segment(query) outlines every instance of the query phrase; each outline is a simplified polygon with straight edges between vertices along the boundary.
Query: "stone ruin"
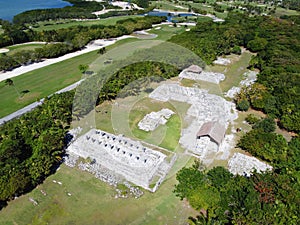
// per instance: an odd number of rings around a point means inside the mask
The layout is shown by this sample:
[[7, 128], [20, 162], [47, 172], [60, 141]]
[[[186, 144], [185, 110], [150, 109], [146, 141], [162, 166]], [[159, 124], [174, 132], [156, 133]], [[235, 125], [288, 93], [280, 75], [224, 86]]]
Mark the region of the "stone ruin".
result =
[[233, 174], [238, 174], [244, 176], [250, 176], [254, 171], [255, 169], [257, 172], [261, 172], [274, 169], [272, 167], [266, 163], [259, 160], [254, 157], [245, 155], [240, 153], [235, 153], [228, 163], [228, 167], [229, 171]]
[[66, 152], [68, 156], [65, 160], [66, 165], [73, 166], [77, 164], [79, 157], [90, 160], [90, 164], [79, 163], [79, 167], [83, 167], [82, 170], [86, 170], [94, 174], [98, 178], [109, 183], [114, 186], [122, 180], [126, 180], [137, 185], [154, 192], [162, 182], [175, 160], [176, 155], [172, 153], [169, 157], [161, 152], [145, 146], [145, 145], [140, 142], [132, 140], [121, 135], [117, 136], [100, 130], [92, 129], [90, 131], [76, 139], [68, 148]]
[[225, 79], [225, 75], [221, 73], [210, 72], [202, 71], [202, 69], [200, 67], [193, 65], [185, 69], [179, 74], [179, 78], [183, 78], [193, 80], [200, 80], [213, 83], [218, 84]]
[[[172, 100], [187, 103], [191, 105], [184, 120], [188, 121], [189, 126], [181, 131], [181, 137], [179, 141], [182, 147], [192, 154], [204, 161], [207, 155], [213, 151], [216, 153], [216, 149], [213, 143], [210, 145], [211, 142], [209, 138], [197, 139], [197, 134], [200, 128], [205, 122], [216, 121], [226, 128], [228, 127], [228, 124], [237, 118], [237, 114], [234, 103], [227, 101], [223, 98], [217, 95], [209, 94], [207, 90], [181, 86], [176, 83], [172, 83], [168, 84], [164, 84], [155, 89], [149, 96], [150, 98], [165, 102]], [[208, 147], [212, 145], [212, 150]]]
[[175, 113], [172, 110], [165, 108], [157, 112], [152, 112], [146, 115], [138, 124], [139, 129], [146, 131], [152, 131], [156, 129], [159, 125], [162, 125], [166, 124], [167, 120]]
[[231, 60], [226, 58], [218, 57], [214, 62], [213, 60], [213, 64], [222, 65], [227, 65], [231, 63]]
[[251, 71], [249, 70], [243, 74], [244, 79], [239, 83], [239, 87], [234, 86], [230, 89], [229, 89], [225, 95], [227, 97], [232, 98], [236, 97], [234, 96], [241, 91], [241, 87], [245, 86], [249, 86], [253, 84], [256, 81], [258, 72], [256, 71]]

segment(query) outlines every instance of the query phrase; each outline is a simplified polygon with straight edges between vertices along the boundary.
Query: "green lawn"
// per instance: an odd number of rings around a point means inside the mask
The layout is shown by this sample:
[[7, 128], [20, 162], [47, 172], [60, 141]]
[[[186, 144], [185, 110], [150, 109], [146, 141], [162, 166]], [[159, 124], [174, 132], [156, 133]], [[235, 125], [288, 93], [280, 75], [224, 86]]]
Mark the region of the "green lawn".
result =
[[67, 19], [61, 20], [43, 22], [39, 22], [38, 25], [34, 25], [33, 29], [38, 31], [47, 30], [52, 30], [57, 29], [66, 28], [79, 25], [84, 26], [98, 25], [100, 24], [108, 26], [109, 25], [115, 25], [117, 21], [129, 18], [137, 17], [141, 17], [132, 15], [130, 16], [121, 16], [108, 18], [96, 20], [77, 21], [73, 20], [65, 20]]
[[297, 10], [292, 10], [286, 9], [279, 7], [277, 7], [276, 10], [275, 15], [279, 17], [279, 16], [286, 15], [290, 16], [295, 15], [300, 15], [300, 12], [296, 11]]
[[[169, 150], [174, 151], [178, 145], [181, 129], [181, 118], [183, 115], [178, 114], [178, 113], [172, 104], [154, 101], [148, 98], [143, 98], [136, 102], [131, 108], [129, 115], [129, 124], [132, 134], [137, 138], [159, 146], [165, 148]], [[156, 112], [164, 108], [170, 108], [175, 114], [167, 121], [166, 125], [162, 125], [157, 128], [153, 131], [146, 132], [138, 128], [138, 124], [144, 117], [147, 113]]]
[[251, 57], [253, 54], [248, 51], [245, 51], [239, 56], [233, 54], [229, 56], [226, 57], [230, 59], [233, 62], [226, 66], [221, 65], [207, 66], [207, 70], [211, 70], [209, 71], [224, 73], [225, 75], [225, 80], [221, 82], [219, 86], [220, 86], [221, 90], [224, 92], [228, 91], [231, 87], [236, 86], [238, 86], [240, 82], [243, 78], [243, 74], [248, 71], [247, 68], [249, 64]]
[[183, 26], [179, 26], [175, 27], [172, 25], [162, 25], [161, 24], [160, 29], [155, 29], [155, 28], [150, 31], [149, 32], [149, 33], [156, 34], [158, 35], [157, 39], [162, 40], [166, 40], [170, 39], [173, 35], [179, 34], [185, 31], [187, 29]]
[[[78, 56], [52, 65], [29, 72], [17, 77], [12, 78], [16, 88], [19, 92], [30, 91], [21, 98], [20, 99], [14, 87], [6, 86], [4, 81], [0, 82], [0, 103], [2, 107], [0, 109], [0, 117], [3, 117], [37, 100], [47, 96], [79, 80], [82, 76], [77, 67], [81, 64], [91, 64], [100, 57], [95, 51]], [[154, 28], [151, 32], [159, 35], [155, 40], [166, 40], [176, 33], [183, 32], [185, 28], [183, 27], [174, 27], [162, 26], [162, 30], [155, 30]], [[125, 56], [129, 52], [124, 49], [121, 46], [127, 43], [142, 41], [139, 39], [132, 38], [119, 41], [115, 44], [107, 47], [108, 53], [117, 46], [120, 51], [115, 51], [114, 54], [116, 58]], [[95, 63], [91, 66], [94, 70]], [[23, 45], [20, 47], [16, 46], [19, 50]]]
[[[155, 6], [156, 9], [158, 9], [174, 11], [187, 12], [187, 9], [179, 8], [181, 7], [175, 7], [178, 5], [165, 1], [159, 1], [155, 2], [151, 2], [150, 6]], [[188, 7], [184, 6], [182, 6], [186, 8]]]
[[30, 91], [21, 98], [20, 99], [14, 88], [10, 86], [6, 86], [4, 81], [0, 82], [0, 99], [1, 104], [0, 113], [0, 117], [5, 116], [37, 100], [47, 96], [79, 80], [82, 76], [78, 68], [79, 64], [89, 64], [95, 60], [99, 55], [95, 52], [91, 52], [86, 54], [67, 60], [42, 68], [29, 72], [20, 76], [12, 78], [14, 82], [16, 89], [20, 92], [27, 90]]
[[40, 48], [44, 46], [44, 44], [33, 44], [29, 43], [31, 44], [25, 44], [10, 46], [6, 47], [10, 50], [7, 54], [7, 55], [11, 55], [18, 52], [25, 50], [33, 50], [37, 48]]
[[[95, 224], [107, 225], [118, 224], [150, 224], [157, 225], [162, 224], [183, 225], [189, 216], [197, 213], [189, 207], [187, 203], [178, 199], [172, 191], [176, 182], [175, 177], [175, 172], [189, 161], [189, 157], [183, 155], [176, 163], [174, 169], [155, 194], [147, 192], [139, 199], [132, 198], [124, 199], [114, 199], [115, 190], [111, 187], [95, 178], [91, 174], [72, 168], [62, 165], [59, 171], [49, 177], [40, 185], [31, 192], [22, 196], [15, 200], [10, 202], [8, 206], [0, 211], [0, 224], [6, 225], [39, 224], [74, 224], [78, 225]], [[34, 206], [29, 200], [30, 197], [36, 200], [40, 205]], [[62, 182], [62, 186], [53, 182], [53, 180]], [[40, 190], [44, 190], [47, 194], [45, 197]], [[68, 193], [72, 194], [69, 197]]]

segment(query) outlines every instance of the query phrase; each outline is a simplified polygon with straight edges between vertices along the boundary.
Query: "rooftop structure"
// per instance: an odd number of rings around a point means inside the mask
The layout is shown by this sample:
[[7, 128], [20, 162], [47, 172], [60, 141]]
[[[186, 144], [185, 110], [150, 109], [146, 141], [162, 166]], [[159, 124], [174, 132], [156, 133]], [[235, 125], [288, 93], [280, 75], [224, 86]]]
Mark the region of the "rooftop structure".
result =
[[219, 82], [224, 80], [225, 79], [225, 75], [221, 73], [209, 72], [203, 71], [202, 68], [196, 65], [191, 65], [191, 66], [185, 69], [179, 74], [179, 78], [183, 78], [193, 80], [201, 80], [213, 83], [219, 84]]
[[224, 138], [226, 130], [225, 126], [217, 122], [211, 122], [211, 121], [203, 124], [197, 134], [197, 138], [200, 139], [201, 137], [208, 136], [212, 140], [219, 146], [222, 142]]
[[184, 70], [187, 72], [196, 73], [200, 74], [202, 72], [202, 68], [197, 65], [192, 65]]

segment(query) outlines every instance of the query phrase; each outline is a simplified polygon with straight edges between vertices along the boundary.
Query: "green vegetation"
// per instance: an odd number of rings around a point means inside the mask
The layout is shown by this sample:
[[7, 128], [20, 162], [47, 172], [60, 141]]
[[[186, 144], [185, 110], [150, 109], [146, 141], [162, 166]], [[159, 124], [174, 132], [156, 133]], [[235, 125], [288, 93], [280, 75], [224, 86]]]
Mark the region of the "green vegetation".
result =
[[70, 92], [59, 95], [53, 95], [50, 99], [46, 99], [44, 104], [23, 116], [18, 119], [8, 122], [1, 126], [0, 135], [0, 198], [0, 209], [6, 204], [6, 201], [13, 199], [14, 196], [18, 196], [30, 190], [45, 179], [49, 175], [54, 172], [55, 167], [60, 163], [63, 150], [66, 143], [65, 136], [67, 127], [71, 120], [73, 93]]
[[41, 48], [45, 45], [43, 44], [36, 44], [38, 43], [31, 44], [33, 43], [25, 44], [27, 43], [23, 44], [11, 46], [5, 47], [9, 49], [9, 52], [5, 54], [10, 55], [12, 55], [18, 52], [24, 51], [28, 51], [35, 50], [37, 48]]
[[[153, 102], [148, 98], [143, 98], [134, 105], [130, 111], [129, 118], [129, 124], [131, 132], [134, 137], [152, 144], [157, 145], [163, 148], [173, 151], [177, 148], [180, 136], [182, 126], [181, 121], [182, 113], [176, 111], [177, 107], [174, 107], [172, 104], [168, 103]], [[138, 124], [144, 117], [147, 113], [156, 112], [164, 108], [169, 108], [176, 113], [172, 116], [164, 126], [160, 126], [153, 131], [147, 132], [139, 129]], [[119, 113], [125, 113], [120, 111]], [[121, 123], [121, 120], [118, 121]]]
[[104, 9], [104, 6], [106, 9], [113, 8], [120, 8], [109, 4], [106, 2], [101, 2], [101, 3], [93, 1], [72, 0], [68, 0], [68, 2], [72, 3], [72, 6], [67, 6], [63, 8], [41, 9], [26, 11], [15, 16], [14, 15], [13, 22], [16, 24], [34, 23], [39, 21], [43, 21], [61, 19], [94, 19], [98, 17], [91, 12], [100, 11]]
[[289, 16], [285, 20], [269, 17], [250, 17], [240, 14], [230, 13], [223, 24], [200, 23], [188, 33], [175, 36], [171, 40], [192, 50], [204, 59], [207, 63], [211, 63], [218, 55], [225, 55], [231, 53], [234, 46], [242, 46], [258, 53], [250, 59], [250, 67], [259, 69], [258, 81], [252, 85], [243, 89], [236, 99], [237, 107], [244, 111], [251, 107], [264, 111], [269, 117], [262, 119], [248, 116], [247, 121], [252, 124], [252, 129], [239, 140], [238, 147], [261, 159], [266, 161], [274, 167], [273, 171], [260, 174], [256, 173], [249, 177], [236, 175], [232, 176], [226, 169], [218, 167], [205, 171], [198, 162], [191, 168], [184, 168], [177, 175], [178, 185], [176, 185], [175, 192], [181, 199], [186, 198], [195, 209], [200, 210], [200, 215], [195, 218], [190, 217], [190, 224], [298, 224], [300, 220], [298, 214], [300, 190], [299, 185], [299, 165], [300, 139], [296, 136], [288, 142], [282, 135], [273, 133], [276, 127], [274, 117], [283, 128], [299, 133], [300, 129], [298, 116], [300, 112], [299, 103], [299, 76], [300, 70], [299, 61], [300, 57], [298, 49], [300, 37], [297, 15], [293, 17], [293, 22]]
[[[234, 176], [225, 169], [221, 167], [216, 167], [209, 171], [199, 170], [199, 164], [197, 163], [191, 168], [184, 168], [176, 175], [179, 182], [176, 186], [175, 191], [180, 198], [187, 198], [194, 208], [201, 209], [200, 215], [195, 218], [190, 217], [190, 224], [262, 224], [295, 224], [299, 223], [299, 219], [297, 210], [299, 205], [299, 186], [292, 180], [297, 179], [297, 174], [292, 172], [288, 174], [283, 170], [279, 173], [269, 172], [262, 174], [254, 173], [251, 177], [239, 176]], [[209, 195], [203, 195], [202, 192], [209, 194]], [[296, 145], [293, 142], [292, 146]], [[211, 198], [207, 199], [208, 196]]]
[[98, 39], [118, 37], [123, 35], [130, 34], [134, 31], [144, 29], [151, 28], [153, 24], [162, 22], [164, 18], [158, 17], [141, 17], [137, 18], [131, 18], [123, 20], [119, 20], [115, 26], [94, 25], [89, 27], [83, 26], [70, 27], [66, 29], [43, 31], [35, 31], [27, 32], [20, 30], [18, 26], [7, 23], [8, 22], [3, 23], [6, 27], [3, 35], [3, 42], [0, 41], [0, 44], [7, 44], [7, 42], [11, 42], [12, 44], [30, 40], [36, 40], [48, 42], [61, 42], [59, 43], [53, 43], [45, 45], [41, 48], [37, 48], [33, 50], [23, 50], [10, 55], [3, 55], [0, 58], [0, 70], [9, 70], [22, 65], [34, 62], [38, 62], [45, 58], [53, 58], [81, 49], [89, 43], [90, 41]]
[[187, 13], [187, 9], [185, 7], [184, 9], [176, 7], [176, 5], [171, 3], [167, 1], [151, 1], [150, 7], [154, 7], [158, 9], [166, 10], [175, 11], [186, 11]]
[[159, 39], [162, 40], [167, 40], [171, 38], [173, 36], [184, 32], [186, 28], [183, 26], [179, 27], [179, 26], [176, 27], [167, 25], [158, 26], [162, 29], [155, 29], [155, 28], [148, 32], [156, 35], [157, 34]]
[[54, 30], [76, 26], [90, 26], [94, 25], [115, 26], [118, 21], [130, 18], [140, 17], [142, 16], [138, 16], [132, 15], [130, 16], [122, 16], [107, 18], [102, 19], [98, 20], [87, 20], [79, 21], [63, 19], [58, 20], [54, 21], [40, 22], [34, 25], [32, 29], [37, 31], [48, 30]]
[[[97, 179], [92, 175], [74, 168], [70, 168], [62, 164], [59, 171], [49, 177], [33, 191], [14, 200], [8, 203], [8, 206], [0, 211], [0, 224], [32, 224], [34, 225], [47, 223], [52, 224], [99, 224], [103, 225], [120, 224], [127, 224], [138, 225], [142, 224], [149, 225], [163, 225], [167, 223], [174, 225], [181, 225], [186, 222], [188, 215], [194, 215], [197, 213], [185, 203], [180, 201], [171, 190], [172, 190], [176, 182], [174, 175], [166, 180], [156, 193], [150, 193], [146, 191], [144, 195], [140, 198], [114, 199], [116, 192], [114, 188]], [[39, 205], [35, 206], [27, 199], [30, 197], [37, 201]], [[60, 181], [62, 185], [53, 182], [53, 180]], [[42, 189], [48, 195], [44, 196], [41, 192]], [[186, 163], [187, 158], [185, 157], [181, 163]], [[67, 193], [72, 194], [69, 197]]]
[[[134, 81], [138, 81], [141, 77], [149, 77], [150, 81], [155, 81], [156, 77], [159, 77], [167, 79], [174, 76], [177, 76], [178, 70], [172, 66], [166, 65], [162, 63], [150, 62], [143, 62], [139, 63], [132, 64], [118, 71], [114, 76], [110, 77], [104, 85], [100, 92], [99, 97], [99, 101], [100, 103], [106, 100], [110, 100], [115, 98], [119, 93], [119, 97], [125, 97], [129, 95], [135, 95], [140, 93], [142, 87], [146, 87], [140, 83], [135, 83], [137, 84], [132, 83], [132, 85], [128, 86], [127, 85]], [[148, 82], [148, 80], [143, 79], [141, 83]], [[127, 89], [123, 90], [124, 86]], [[119, 92], [122, 90], [122, 93]]]
[[206, 23], [198, 23], [197, 26], [190, 31], [173, 37], [171, 41], [190, 49], [200, 56], [203, 60], [209, 64], [220, 55], [230, 54], [233, 50], [235, 46], [243, 46], [259, 53], [250, 60], [250, 67], [259, 69], [261, 72], [258, 77], [258, 82], [250, 87], [246, 87], [236, 99], [237, 104], [241, 110], [247, 110], [248, 106], [261, 110], [269, 114], [273, 117], [277, 117], [282, 127], [288, 130], [300, 132], [300, 109], [298, 104], [300, 81], [299, 77], [300, 67], [299, 60], [300, 56], [297, 46], [299, 46], [300, 34], [299, 26], [293, 25], [293, 22], [285, 21], [278, 22], [277, 19], [270, 17], [249, 17], [241, 14], [231, 13], [227, 18], [226, 22], [219, 24], [210, 22]]
[[[20, 92], [27, 90], [30, 91], [21, 98], [18, 98], [13, 88], [6, 87], [3, 80], [0, 84], [0, 96], [1, 102], [0, 117], [5, 116], [37, 100], [47, 96], [79, 80], [82, 76], [78, 68], [79, 64], [89, 65], [97, 59], [99, 56], [96, 51], [78, 56], [43, 68], [32, 71], [12, 79], [18, 88]], [[153, 33], [158, 35], [157, 39], [161, 40], [165, 40], [176, 33], [185, 31], [183, 27], [179, 28], [175, 28], [166, 26], [162, 26], [162, 30], [157, 30], [153, 29]], [[119, 40], [116, 44], [106, 47], [107, 51], [122, 45], [126, 43], [139, 41], [139, 39], [130, 39]]]
[[27, 90], [30, 91], [21, 98], [20, 99], [13, 88], [6, 86], [4, 81], [0, 82], [0, 96], [1, 102], [0, 117], [5, 116], [37, 100], [47, 96], [65, 87], [74, 83], [80, 79], [82, 75], [78, 69], [79, 64], [89, 64], [95, 60], [98, 56], [95, 52], [91, 52], [86, 54], [75, 57], [49, 66], [32, 71], [12, 79], [14, 83], [20, 92]]

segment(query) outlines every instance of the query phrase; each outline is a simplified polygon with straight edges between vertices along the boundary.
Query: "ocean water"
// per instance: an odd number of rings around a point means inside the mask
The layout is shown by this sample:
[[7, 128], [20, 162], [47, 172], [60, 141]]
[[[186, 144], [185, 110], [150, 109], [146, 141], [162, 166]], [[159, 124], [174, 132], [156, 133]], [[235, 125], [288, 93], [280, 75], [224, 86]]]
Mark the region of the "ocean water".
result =
[[55, 8], [61, 8], [65, 6], [71, 5], [70, 3], [62, 0], [0, 0], [0, 18], [6, 20], [12, 21], [14, 15], [18, 14], [25, 11], [34, 9]]

